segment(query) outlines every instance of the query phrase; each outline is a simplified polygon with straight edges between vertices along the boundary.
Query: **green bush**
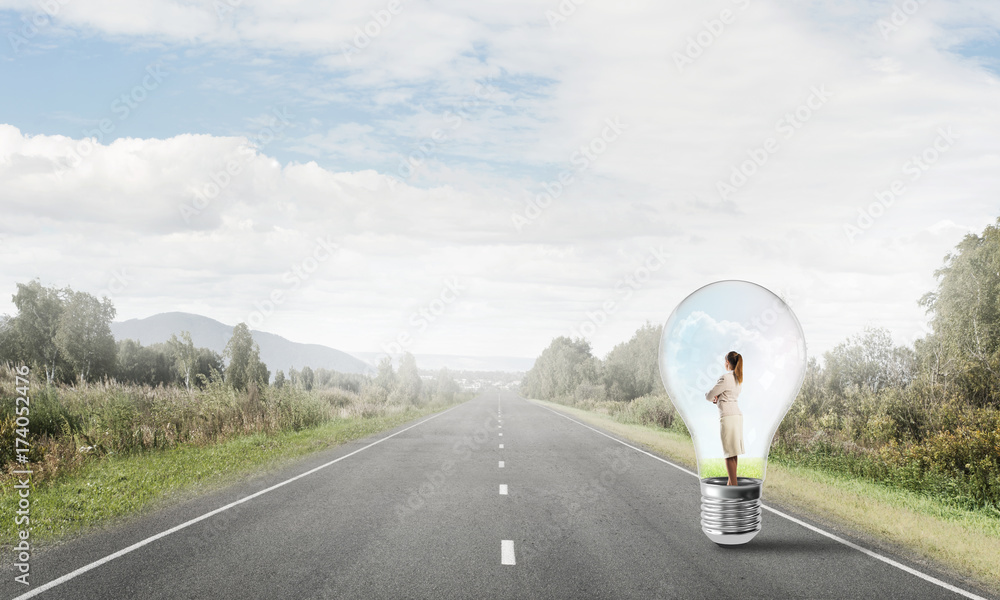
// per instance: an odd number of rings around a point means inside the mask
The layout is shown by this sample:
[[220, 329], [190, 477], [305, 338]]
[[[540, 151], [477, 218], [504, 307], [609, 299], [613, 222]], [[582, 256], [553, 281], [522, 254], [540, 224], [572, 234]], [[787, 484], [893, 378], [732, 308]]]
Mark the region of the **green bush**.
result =
[[614, 415], [617, 419], [623, 422], [667, 428], [673, 428], [676, 421], [680, 421], [672, 404], [665, 395], [646, 395], [627, 402], [620, 403], [622, 408]]

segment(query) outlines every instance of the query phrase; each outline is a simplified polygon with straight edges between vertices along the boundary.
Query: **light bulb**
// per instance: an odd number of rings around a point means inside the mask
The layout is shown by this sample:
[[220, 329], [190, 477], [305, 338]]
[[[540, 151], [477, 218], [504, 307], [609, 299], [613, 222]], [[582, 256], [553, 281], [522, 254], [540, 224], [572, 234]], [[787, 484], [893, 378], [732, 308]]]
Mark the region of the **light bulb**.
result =
[[[696, 455], [701, 494], [701, 522], [703, 531], [712, 541], [722, 545], [742, 544], [751, 540], [761, 529], [761, 496], [770, 446], [779, 424], [793, 402], [804, 379], [806, 360], [805, 340], [800, 324], [790, 308], [783, 300], [762, 286], [747, 281], [725, 280], [703, 286], [681, 301], [666, 321], [661, 335], [658, 360], [661, 379], [669, 396], [691, 435]], [[736, 403], [743, 415], [742, 433], [745, 453], [737, 457], [737, 485], [729, 486], [720, 431], [719, 407], [706, 399], [706, 395], [726, 371], [725, 355], [734, 350], [742, 356], [743, 379]]]

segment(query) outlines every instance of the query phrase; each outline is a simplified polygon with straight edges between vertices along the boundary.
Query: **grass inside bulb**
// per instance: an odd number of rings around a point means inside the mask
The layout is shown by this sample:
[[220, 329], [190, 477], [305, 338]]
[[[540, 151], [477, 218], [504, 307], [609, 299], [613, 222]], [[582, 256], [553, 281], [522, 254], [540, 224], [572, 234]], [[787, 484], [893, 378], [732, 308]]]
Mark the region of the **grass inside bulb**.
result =
[[[776, 295], [760, 285], [741, 280], [725, 280], [706, 285], [689, 295], [674, 310], [663, 327], [658, 357], [661, 379], [670, 398], [691, 434], [695, 449], [702, 496], [702, 529], [711, 540], [724, 545], [747, 543], [760, 531], [760, 500], [770, 446], [778, 426], [794, 400], [803, 381], [806, 364], [805, 340], [800, 324], [788, 305]], [[742, 416], [742, 435], [744, 452], [737, 457], [737, 485], [727, 485], [727, 474], [720, 428], [720, 408], [705, 397], [726, 371], [724, 358], [730, 350], [742, 355], [743, 378], [737, 401]]]

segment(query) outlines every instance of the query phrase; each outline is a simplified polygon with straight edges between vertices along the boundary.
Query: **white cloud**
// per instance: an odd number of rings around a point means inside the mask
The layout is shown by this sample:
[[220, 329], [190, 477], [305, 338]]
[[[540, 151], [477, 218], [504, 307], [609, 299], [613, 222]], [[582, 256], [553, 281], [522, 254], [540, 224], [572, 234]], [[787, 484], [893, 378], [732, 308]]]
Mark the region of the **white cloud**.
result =
[[[997, 29], [1000, 12], [991, 2], [929, 3], [885, 40], [875, 24], [892, 11], [892, 3], [838, 2], [712, 2], [700, 4], [586, 3], [553, 30], [544, 16], [558, 2], [410, 3], [348, 62], [342, 51], [380, 5], [243, 2], [220, 20], [210, 1], [197, 4], [142, 0], [127, 6], [73, 0], [58, 17], [58, 26], [137, 43], [153, 41], [260, 53], [258, 65], [274, 68], [255, 83], [257, 93], [289, 89], [314, 103], [356, 101], [379, 121], [331, 125], [287, 141], [288, 148], [317, 158], [315, 163], [282, 163], [269, 148], [242, 155], [247, 139], [194, 133], [163, 139], [121, 139], [97, 146], [74, 168], [83, 141], [0, 126], [0, 181], [5, 209], [18, 213], [22, 228], [6, 227], [0, 250], [9, 269], [8, 285], [36, 277], [97, 292], [115, 269], [127, 268], [135, 278], [116, 301], [124, 317], [185, 307], [234, 322], [278, 284], [289, 266], [309, 255], [314, 238], [329, 234], [343, 249], [264, 326], [294, 338], [371, 351], [396, 332], [411, 309], [451, 275], [471, 282], [466, 302], [417, 341], [425, 351], [533, 355], [614, 294], [614, 283], [632, 271], [650, 245], [665, 245], [677, 259], [635, 292], [592, 338], [601, 355], [647, 319], [660, 322], [686, 293], [714, 279], [737, 278], [797, 291], [794, 304], [815, 355], [874, 321], [889, 325], [902, 343], [925, 319], [915, 300], [934, 287], [933, 271], [966, 231], [979, 231], [997, 217], [995, 191], [1000, 183], [1000, 88], [994, 75], [950, 50]], [[341, 172], [330, 164], [397, 164], [446, 122], [443, 113], [466, 101], [488, 75], [501, 87], [393, 190], [375, 167]], [[510, 221], [573, 164], [574, 153], [600, 136], [608, 119], [617, 118], [628, 127], [520, 232]], [[953, 127], [959, 140], [917, 181], [903, 171], [908, 160], [928, 148], [941, 128]], [[773, 137], [779, 148], [737, 192], [723, 199], [716, 186]], [[726, 7], [736, 19], [682, 71], [673, 60]], [[897, 179], [907, 189], [852, 242], [843, 230]], [[241, 169], [202, 212], [185, 221], [180, 212], [233, 159]], [[313, 85], [279, 71], [287, 57], [314, 59], [338, 79]], [[833, 95], [787, 138], [777, 124], [824, 85]], [[237, 90], [245, 83], [226, 77], [208, 83]], [[7, 1], [0, 5], [34, 12], [34, 3]], [[412, 104], [426, 95], [426, 109]]]

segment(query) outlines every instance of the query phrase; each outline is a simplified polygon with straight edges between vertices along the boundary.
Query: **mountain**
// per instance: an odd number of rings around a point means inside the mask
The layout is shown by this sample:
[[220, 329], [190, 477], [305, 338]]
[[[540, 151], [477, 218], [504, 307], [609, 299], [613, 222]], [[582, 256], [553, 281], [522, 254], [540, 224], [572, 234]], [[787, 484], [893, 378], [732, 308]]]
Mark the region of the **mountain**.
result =
[[[181, 312], [170, 312], [157, 314], [143, 319], [134, 319], [111, 323], [111, 330], [116, 340], [127, 339], [137, 340], [144, 346], [169, 340], [172, 334], [180, 335], [182, 331], [189, 331], [195, 347], [206, 347], [221, 354], [232, 335], [233, 327], [204, 316]], [[260, 357], [273, 375], [279, 369], [287, 373], [293, 367], [300, 371], [305, 365], [314, 369], [321, 368], [347, 373], [373, 373], [374, 369], [367, 363], [349, 354], [323, 345], [296, 343], [274, 334], [252, 330], [252, 336], [260, 349]]]

